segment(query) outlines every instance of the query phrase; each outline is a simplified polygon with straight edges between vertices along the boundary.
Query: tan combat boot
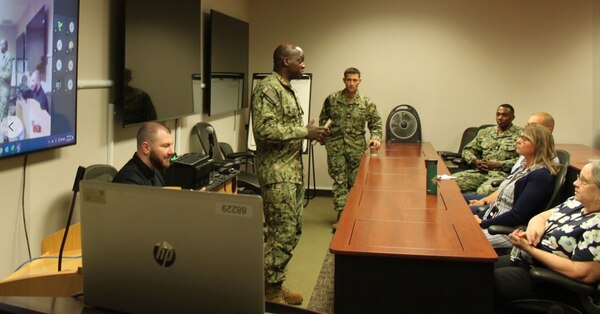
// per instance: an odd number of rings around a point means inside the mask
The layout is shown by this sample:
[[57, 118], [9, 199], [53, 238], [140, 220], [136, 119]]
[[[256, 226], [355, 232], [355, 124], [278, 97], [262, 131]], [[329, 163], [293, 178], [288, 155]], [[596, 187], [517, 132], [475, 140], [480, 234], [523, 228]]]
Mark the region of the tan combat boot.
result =
[[286, 304], [286, 301], [284, 300], [280, 285], [274, 285], [267, 283], [265, 283], [265, 301], [270, 302], [284, 304]]
[[337, 214], [336, 222], [331, 225], [332, 229], [332, 233], [335, 233], [337, 229], [338, 223], [341, 215], [341, 211], [338, 211]]
[[278, 285], [274, 284], [265, 283], [265, 300], [272, 302], [293, 305], [299, 305], [303, 303], [303, 298], [301, 294], [293, 292], [279, 284]]

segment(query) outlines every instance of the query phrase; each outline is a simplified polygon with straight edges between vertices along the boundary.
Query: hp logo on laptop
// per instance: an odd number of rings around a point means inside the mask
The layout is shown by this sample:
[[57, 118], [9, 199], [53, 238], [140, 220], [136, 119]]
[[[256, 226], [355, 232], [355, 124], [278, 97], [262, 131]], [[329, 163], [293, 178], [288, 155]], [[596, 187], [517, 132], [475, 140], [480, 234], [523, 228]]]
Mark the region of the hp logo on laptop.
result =
[[169, 267], [175, 262], [176, 258], [176, 254], [175, 250], [171, 244], [165, 241], [155, 243], [153, 250], [154, 256], [155, 261], [162, 267]]

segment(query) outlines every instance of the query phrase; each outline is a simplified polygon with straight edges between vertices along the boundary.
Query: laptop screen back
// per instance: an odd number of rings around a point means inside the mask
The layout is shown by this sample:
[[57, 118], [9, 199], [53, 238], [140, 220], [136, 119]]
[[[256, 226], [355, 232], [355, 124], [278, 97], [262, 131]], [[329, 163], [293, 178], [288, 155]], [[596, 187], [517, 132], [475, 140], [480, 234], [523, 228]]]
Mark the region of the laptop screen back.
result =
[[262, 222], [262, 200], [258, 196], [162, 189], [151, 187], [88, 181], [82, 181], [81, 186], [81, 210], [84, 300], [87, 305], [129, 312], [260, 313], [264, 312], [263, 243]]

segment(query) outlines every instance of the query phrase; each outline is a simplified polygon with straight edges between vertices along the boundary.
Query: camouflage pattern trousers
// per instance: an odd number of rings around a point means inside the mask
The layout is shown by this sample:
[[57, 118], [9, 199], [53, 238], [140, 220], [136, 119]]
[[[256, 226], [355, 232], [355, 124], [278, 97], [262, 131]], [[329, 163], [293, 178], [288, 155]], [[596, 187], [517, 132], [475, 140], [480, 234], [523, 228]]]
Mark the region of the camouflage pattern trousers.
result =
[[[5, 91], [3, 87], [0, 86], [0, 124], [4, 118], [8, 116], [9, 99], [8, 90]], [[2, 140], [0, 137], [0, 142], [2, 142]]]
[[356, 154], [352, 153], [337, 152], [328, 148], [327, 152], [328, 154], [328, 171], [330, 176], [333, 180], [332, 190], [333, 196], [334, 209], [339, 213], [343, 210], [350, 190], [354, 183], [362, 155], [362, 151]]
[[478, 194], [484, 195], [488, 195], [494, 192], [498, 188], [492, 186], [492, 182], [497, 181], [502, 181], [506, 178], [507, 174], [501, 171], [490, 171], [486, 173], [471, 169], [472, 170], [466, 170], [452, 174], [456, 177], [456, 181], [462, 192], [472, 192], [474, 191]]
[[292, 253], [300, 238], [302, 230], [302, 216], [304, 193], [304, 186], [301, 184], [287, 183], [277, 183], [267, 185], [261, 188], [261, 192], [263, 199], [265, 219], [267, 229], [264, 255], [265, 271], [265, 282], [271, 284], [279, 284], [286, 280], [286, 267], [292, 257]]

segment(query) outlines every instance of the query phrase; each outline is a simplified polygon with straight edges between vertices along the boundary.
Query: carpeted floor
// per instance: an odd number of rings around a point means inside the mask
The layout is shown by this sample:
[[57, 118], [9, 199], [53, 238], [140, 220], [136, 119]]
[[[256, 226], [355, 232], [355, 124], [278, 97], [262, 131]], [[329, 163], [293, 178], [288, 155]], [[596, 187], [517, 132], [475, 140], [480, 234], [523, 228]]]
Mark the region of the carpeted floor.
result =
[[328, 252], [327, 252], [311, 297], [307, 307], [308, 310], [326, 314], [334, 314], [334, 255]]

